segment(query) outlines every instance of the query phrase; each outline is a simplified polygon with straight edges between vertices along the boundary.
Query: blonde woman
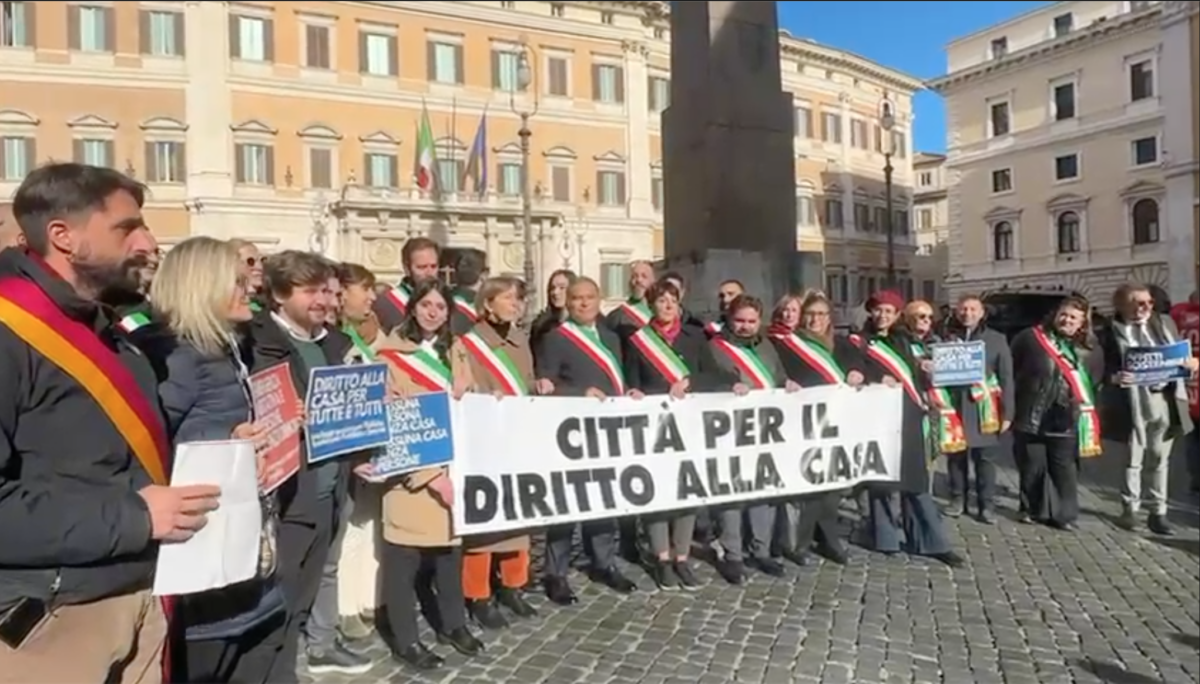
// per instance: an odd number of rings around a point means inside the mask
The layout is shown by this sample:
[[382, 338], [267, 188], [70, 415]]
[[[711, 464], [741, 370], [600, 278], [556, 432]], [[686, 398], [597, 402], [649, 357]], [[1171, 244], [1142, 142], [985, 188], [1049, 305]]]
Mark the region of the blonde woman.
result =
[[[164, 257], [151, 289], [151, 300], [171, 333], [164, 360], [167, 377], [158, 389], [173, 443], [234, 438], [254, 439], [260, 432], [252, 422], [245, 351], [234, 332], [237, 325], [251, 318], [242, 258], [233, 244], [204, 236], [183, 241]], [[173, 660], [173, 682], [265, 682], [275, 652], [282, 643], [283, 633], [278, 616], [284, 609], [283, 596], [271, 579], [257, 579], [183, 598], [177, 605], [176, 620], [183, 628], [187, 644]]]

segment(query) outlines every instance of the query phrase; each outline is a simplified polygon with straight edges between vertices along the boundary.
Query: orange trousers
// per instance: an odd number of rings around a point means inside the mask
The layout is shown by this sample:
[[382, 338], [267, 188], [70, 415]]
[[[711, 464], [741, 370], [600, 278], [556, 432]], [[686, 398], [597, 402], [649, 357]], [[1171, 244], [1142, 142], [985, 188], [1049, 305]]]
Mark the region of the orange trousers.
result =
[[501, 587], [516, 589], [523, 588], [529, 581], [530, 556], [528, 551], [504, 552], [484, 552], [469, 552], [464, 554], [462, 572], [464, 597], [468, 600], [484, 600], [490, 598], [492, 594], [491, 580], [493, 558], [498, 565]]

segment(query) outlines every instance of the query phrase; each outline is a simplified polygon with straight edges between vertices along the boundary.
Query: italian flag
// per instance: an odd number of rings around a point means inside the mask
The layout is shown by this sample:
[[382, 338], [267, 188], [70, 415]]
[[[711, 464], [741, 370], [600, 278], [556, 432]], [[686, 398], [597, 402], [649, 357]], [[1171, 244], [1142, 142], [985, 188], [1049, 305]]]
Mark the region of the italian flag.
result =
[[418, 188], [425, 192], [430, 192], [434, 186], [435, 168], [435, 145], [427, 108], [423, 103], [422, 115], [418, 130], [416, 181]]

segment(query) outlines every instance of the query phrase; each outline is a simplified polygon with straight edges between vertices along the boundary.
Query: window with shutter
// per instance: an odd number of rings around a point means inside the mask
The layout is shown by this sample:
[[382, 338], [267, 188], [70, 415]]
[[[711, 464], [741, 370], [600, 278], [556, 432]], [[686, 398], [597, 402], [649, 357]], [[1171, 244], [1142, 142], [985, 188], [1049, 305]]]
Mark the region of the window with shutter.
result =
[[568, 60], [560, 57], [550, 57], [548, 61], [548, 94], [563, 97], [569, 96], [568, 65]]
[[36, 159], [36, 147], [33, 138], [17, 137], [0, 137], [0, 148], [2, 148], [3, 163], [2, 176], [3, 180], [12, 181], [21, 181], [32, 169]]
[[552, 197], [555, 202], [562, 202], [566, 203], [571, 201], [571, 170], [568, 166], [551, 166]]
[[309, 148], [309, 187], [319, 189], [327, 189], [332, 188], [332, 150], [325, 148]]
[[2, 2], [0, 6], [0, 47], [32, 47], [35, 38], [34, 15], [36, 9], [35, 2]]
[[327, 69], [331, 68], [330, 32], [328, 26], [306, 25], [305, 33], [306, 66], [312, 68]]

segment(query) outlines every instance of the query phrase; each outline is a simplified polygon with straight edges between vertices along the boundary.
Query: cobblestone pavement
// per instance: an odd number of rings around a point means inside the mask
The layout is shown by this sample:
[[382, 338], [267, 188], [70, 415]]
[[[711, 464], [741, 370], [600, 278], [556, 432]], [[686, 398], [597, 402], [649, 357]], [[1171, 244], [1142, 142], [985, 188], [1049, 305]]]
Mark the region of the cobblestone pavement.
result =
[[627, 599], [590, 585], [577, 572], [572, 580], [582, 599], [575, 608], [547, 606], [538, 591], [530, 593], [543, 615], [497, 636], [485, 635], [487, 653], [469, 660], [438, 645], [448, 664], [435, 674], [414, 674], [390, 658], [380, 640], [369, 648], [378, 663], [370, 673], [355, 678], [326, 675], [315, 681], [302, 673], [302, 681], [329, 684], [393, 682], [664, 684], [723, 684], [731, 682], [861, 684], [1057, 684], [1061, 683], [1186, 684], [1200, 681], [1200, 545], [1195, 509], [1177, 508], [1172, 512], [1181, 529], [1175, 538], [1162, 540], [1120, 531], [1110, 522], [1120, 508], [1110, 487], [1114, 474], [1092, 473], [1080, 500], [1085, 511], [1078, 532], [1065, 533], [1012, 521], [1016, 473], [1006, 468], [1000, 476], [1004, 517], [993, 527], [965, 518], [947, 521], [968, 564], [956, 571], [927, 560], [871, 554], [856, 548], [849, 566], [790, 567], [787, 578], [775, 579], [759, 574], [741, 588], [729, 587], [706, 565], [698, 564], [707, 586], [693, 593], [650, 591], [651, 582], [639, 569], [628, 570], [644, 589]]

